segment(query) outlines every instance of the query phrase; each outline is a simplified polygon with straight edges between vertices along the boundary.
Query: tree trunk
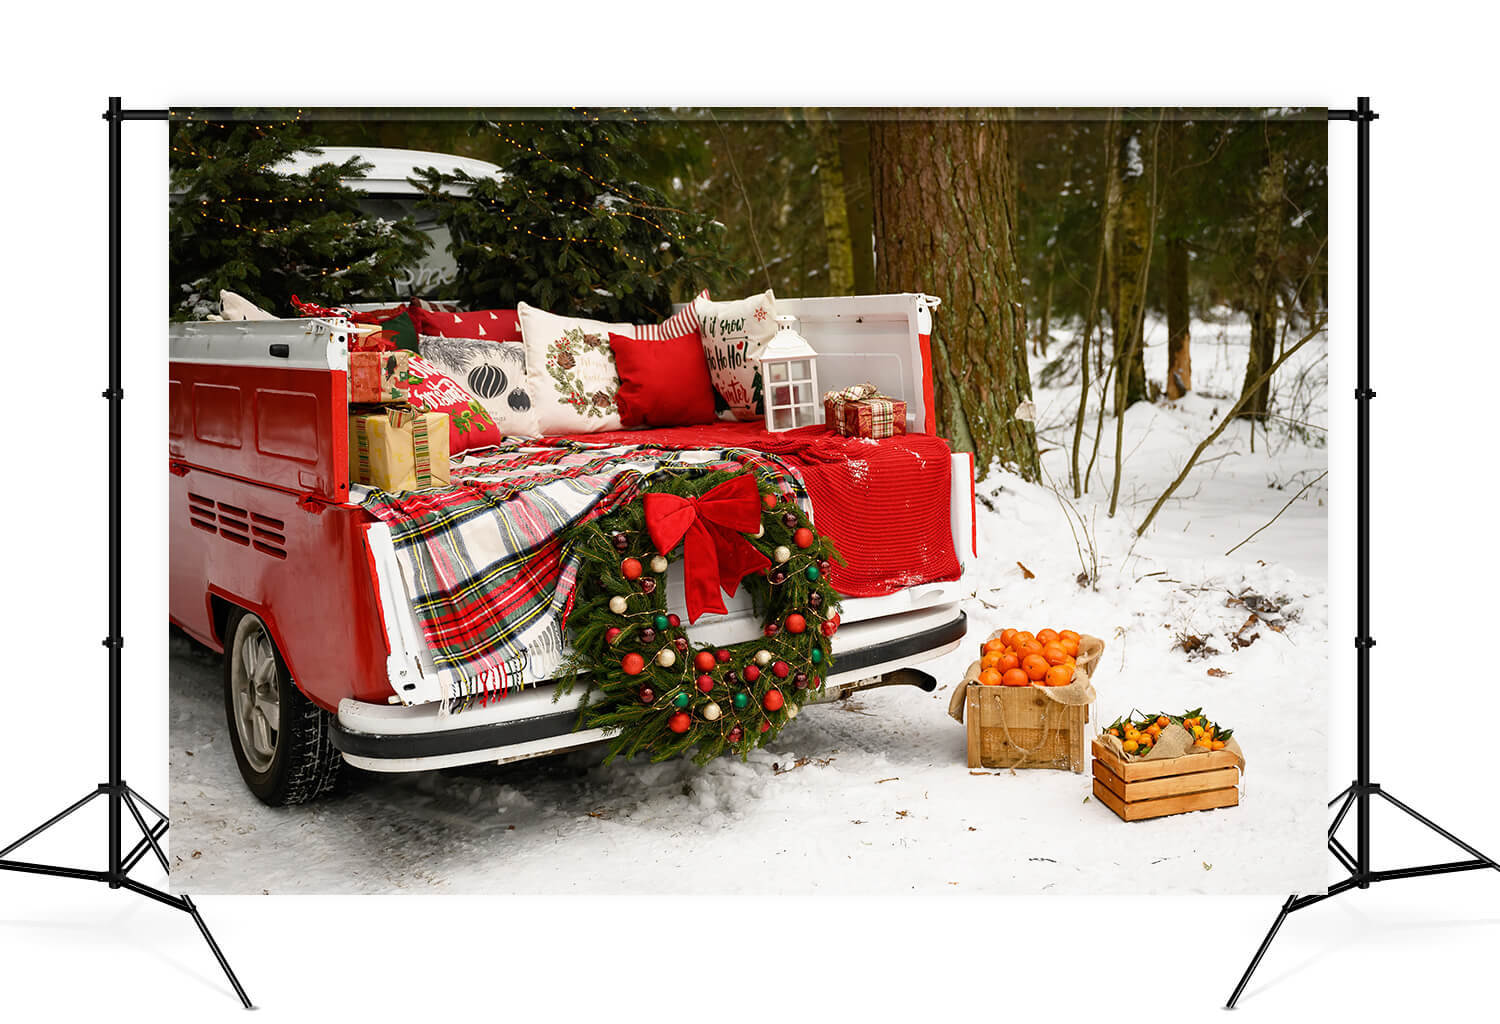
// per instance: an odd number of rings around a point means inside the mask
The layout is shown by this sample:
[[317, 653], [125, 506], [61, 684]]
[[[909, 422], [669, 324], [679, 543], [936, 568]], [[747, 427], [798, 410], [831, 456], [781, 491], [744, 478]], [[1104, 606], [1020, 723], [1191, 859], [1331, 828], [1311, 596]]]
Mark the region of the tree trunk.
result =
[[1050, 324], [1055, 274], [1055, 246], [1049, 253], [1046, 265], [1046, 282], [1042, 299], [1040, 320], [1036, 334], [1035, 344], [1037, 355], [1046, 356], [1050, 338]]
[[1125, 124], [1120, 134], [1120, 148], [1115, 165], [1117, 194], [1114, 210], [1110, 267], [1111, 319], [1117, 368], [1115, 379], [1115, 408], [1118, 412], [1147, 397], [1145, 382], [1143, 351], [1144, 335], [1145, 263], [1149, 238], [1144, 143], [1144, 133], [1140, 124]]
[[1164, 288], [1168, 330], [1168, 362], [1166, 388], [1166, 398], [1174, 400], [1182, 398], [1191, 391], [1190, 315], [1189, 286], [1189, 249], [1186, 239], [1172, 235], [1166, 239]]
[[1031, 398], [1022, 287], [1014, 249], [1015, 193], [1011, 180], [1010, 124], [991, 111], [903, 109], [890, 120], [873, 121], [870, 130], [872, 193], [877, 254], [876, 287], [881, 292], [927, 291], [944, 299], [932, 323], [938, 431], [974, 453], [981, 476], [995, 459], [1018, 470], [1027, 480], [1039, 478], [1034, 423], [1015, 414]]
[[1265, 165], [1262, 169], [1257, 187], [1256, 233], [1251, 274], [1251, 344], [1242, 393], [1250, 395], [1237, 414], [1241, 417], [1263, 419], [1269, 410], [1271, 379], [1262, 377], [1275, 358], [1277, 311], [1275, 268], [1280, 242], [1286, 167], [1284, 151], [1274, 137], [1270, 141]]
[[868, 122], [851, 120], [839, 122], [838, 126], [844, 182], [844, 191], [853, 263], [854, 292], [859, 295], [876, 293], [870, 158], [870, 127]]
[[809, 107], [804, 109], [804, 118], [813, 140], [817, 163], [817, 175], [822, 209], [828, 268], [826, 294], [837, 296], [854, 294], [853, 257], [838, 128], [817, 108]]

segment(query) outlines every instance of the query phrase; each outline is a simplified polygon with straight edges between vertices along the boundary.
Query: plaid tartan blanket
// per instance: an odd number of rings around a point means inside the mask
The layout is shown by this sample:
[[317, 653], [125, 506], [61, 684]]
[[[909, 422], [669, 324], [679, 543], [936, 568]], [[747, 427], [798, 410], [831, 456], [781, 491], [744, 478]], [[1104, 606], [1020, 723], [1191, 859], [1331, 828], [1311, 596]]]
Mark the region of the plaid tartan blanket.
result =
[[745, 449], [678, 450], [641, 445], [607, 445], [560, 440], [514, 442], [453, 461], [453, 487], [398, 494], [374, 490], [361, 504], [389, 527], [415, 617], [422, 629], [451, 708], [500, 696], [528, 682], [547, 679], [564, 655], [563, 633], [573, 600], [578, 565], [569, 540], [570, 527], [591, 520], [635, 498], [664, 474], [700, 475], [720, 469], [747, 468], [807, 505], [806, 491], [796, 469], [779, 458]]

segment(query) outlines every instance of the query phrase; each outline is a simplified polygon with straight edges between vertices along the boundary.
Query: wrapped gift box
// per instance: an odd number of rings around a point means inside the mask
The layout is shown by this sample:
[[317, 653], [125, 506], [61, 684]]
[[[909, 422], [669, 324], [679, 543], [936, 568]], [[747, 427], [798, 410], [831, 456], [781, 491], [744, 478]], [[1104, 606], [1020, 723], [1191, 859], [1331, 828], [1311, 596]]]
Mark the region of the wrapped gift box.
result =
[[406, 406], [351, 414], [349, 425], [350, 479], [354, 482], [393, 492], [411, 491], [446, 486], [450, 483], [449, 416], [445, 413], [419, 412]]
[[884, 438], [906, 433], [906, 402], [881, 395], [873, 385], [867, 384], [824, 393], [825, 421], [842, 435], [872, 438]]
[[347, 382], [348, 402], [352, 404], [387, 404], [404, 403], [407, 399], [407, 372], [410, 353], [406, 351], [349, 351], [348, 356]]

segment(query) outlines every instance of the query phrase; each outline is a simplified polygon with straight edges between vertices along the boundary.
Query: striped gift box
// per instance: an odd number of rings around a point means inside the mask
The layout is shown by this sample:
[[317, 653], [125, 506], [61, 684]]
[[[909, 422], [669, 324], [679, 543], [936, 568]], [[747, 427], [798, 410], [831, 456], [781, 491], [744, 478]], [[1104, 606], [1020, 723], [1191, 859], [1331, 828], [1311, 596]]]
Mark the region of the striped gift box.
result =
[[450, 482], [448, 414], [421, 412], [408, 407], [392, 407], [385, 410], [353, 413], [349, 422], [350, 482], [376, 487], [387, 492], [401, 492], [448, 486]]
[[837, 391], [826, 392], [823, 396], [826, 422], [844, 436], [854, 436], [879, 439], [906, 433], [906, 403], [880, 394], [873, 384], [866, 383]]

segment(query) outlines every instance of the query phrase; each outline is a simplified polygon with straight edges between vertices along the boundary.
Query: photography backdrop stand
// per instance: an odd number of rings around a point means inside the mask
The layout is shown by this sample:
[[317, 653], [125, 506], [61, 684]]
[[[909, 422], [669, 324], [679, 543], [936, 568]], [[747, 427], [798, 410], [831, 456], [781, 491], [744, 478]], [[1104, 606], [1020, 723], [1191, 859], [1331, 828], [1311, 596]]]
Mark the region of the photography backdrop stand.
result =
[[[1328, 804], [1338, 807], [1328, 832], [1328, 849], [1349, 876], [1333, 884], [1323, 893], [1289, 896], [1225, 1006], [1233, 1010], [1288, 915], [1353, 889], [1368, 889], [1372, 883], [1434, 875], [1500, 868], [1496, 862], [1371, 782], [1371, 727], [1370, 652], [1376, 642], [1370, 634], [1370, 557], [1369, 534], [1370, 486], [1370, 402], [1377, 394], [1370, 388], [1369, 275], [1369, 208], [1370, 124], [1379, 116], [1370, 109], [1368, 97], [1359, 97], [1356, 110], [1328, 110], [1328, 120], [1351, 120], [1357, 123], [1357, 472], [1357, 637], [1357, 778]], [[1471, 856], [1467, 859], [1388, 870], [1372, 870], [1370, 815], [1372, 797], [1385, 801]], [[1337, 836], [1352, 809], [1355, 813], [1356, 839], [1353, 852]]]
[[[150, 853], [170, 875], [170, 864], [160, 842], [169, 827], [169, 818], [128, 786], [122, 778], [122, 548], [121, 405], [123, 400], [121, 322], [121, 126], [126, 120], [168, 120], [168, 110], [124, 110], [119, 97], [111, 97], [104, 117], [109, 126], [108, 161], [109, 388], [102, 393], [108, 401], [109, 501], [108, 566], [109, 633], [102, 643], [108, 650], [108, 781], [0, 851], [0, 870], [80, 879], [105, 883], [112, 889], [125, 889], [190, 915], [246, 1009], [253, 1005], [189, 895], [174, 895], [131, 878], [129, 873]], [[6, 859], [12, 852], [103, 796], [108, 801], [107, 867], [102, 870]], [[128, 812], [141, 837], [129, 851], [122, 851], [123, 812]]]

